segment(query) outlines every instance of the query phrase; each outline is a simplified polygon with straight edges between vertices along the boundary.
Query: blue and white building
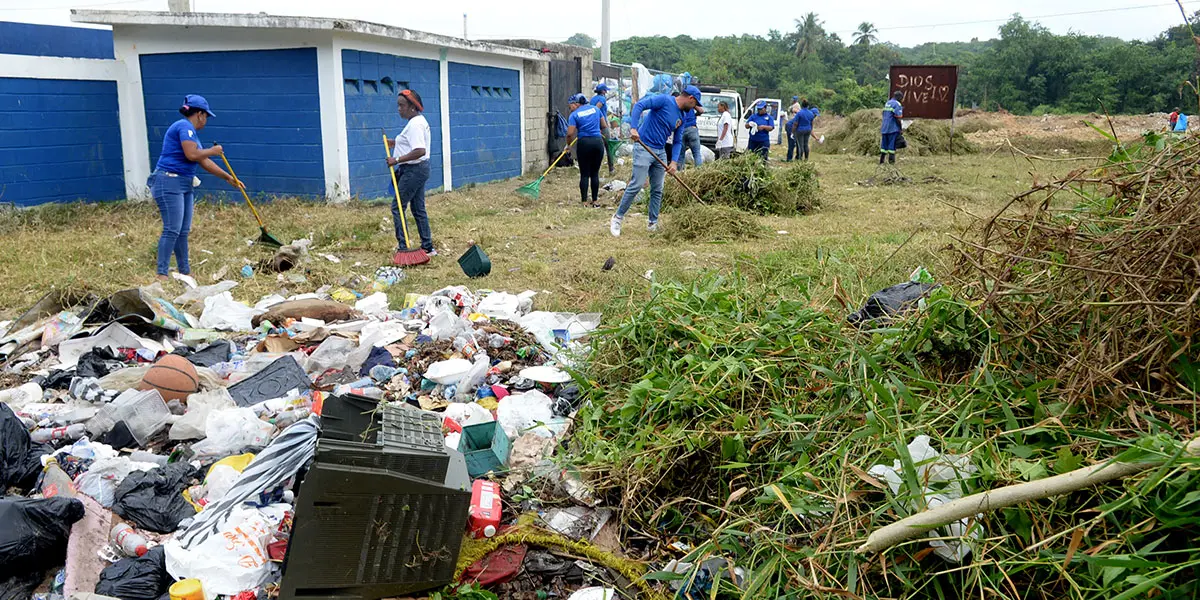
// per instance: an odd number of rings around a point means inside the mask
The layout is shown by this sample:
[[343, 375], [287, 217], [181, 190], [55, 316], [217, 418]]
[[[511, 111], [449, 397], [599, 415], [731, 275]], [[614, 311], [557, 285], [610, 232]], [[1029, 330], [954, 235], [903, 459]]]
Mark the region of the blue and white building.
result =
[[[394, 137], [401, 127], [395, 100], [399, 90], [410, 88], [421, 94], [433, 135], [431, 191], [519, 176], [532, 166], [526, 144], [534, 135], [527, 123], [544, 120], [544, 114], [525, 115], [530, 105], [544, 112], [545, 100], [529, 101], [527, 89], [544, 94], [545, 82], [526, 82], [527, 73], [545, 72], [546, 52], [350, 20], [262, 15], [72, 10], [73, 21], [111, 26], [111, 31], [0, 23], [0, 201], [24, 206], [81, 199], [98, 201], [147, 196], [145, 182], [158, 155], [164, 131], [178, 117], [177, 109], [186, 93], [205, 95], [217, 115], [200, 135], [205, 144], [222, 143], [236, 172], [254, 192], [335, 200], [389, 196], [382, 132]], [[201, 190], [215, 195], [229, 192], [221, 182], [204, 173]]]

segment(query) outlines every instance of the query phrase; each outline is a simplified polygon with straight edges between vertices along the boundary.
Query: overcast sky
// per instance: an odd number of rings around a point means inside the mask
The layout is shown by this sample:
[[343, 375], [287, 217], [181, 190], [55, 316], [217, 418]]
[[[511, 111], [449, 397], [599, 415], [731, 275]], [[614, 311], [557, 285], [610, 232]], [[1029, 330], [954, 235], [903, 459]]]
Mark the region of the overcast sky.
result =
[[[748, 5], [737, 1], [696, 0], [689, 2], [612, 0], [613, 40], [640, 35], [688, 35], [700, 37], [749, 33], [764, 35], [771, 29], [790, 30], [794, 20], [810, 10], [817, 12], [828, 31], [839, 33], [845, 40], [864, 19], [875, 23], [881, 40], [907, 46], [930, 41], [961, 41], [996, 37], [998, 27], [1013, 13], [1020, 13], [1060, 33], [1071, 31], [1131, 39], [1148, 39], [1182, 20], [1175, 3], [1161, 0], [1011, 0], [1004, 2], [949, 0], [839, 0], [819, 3], [783, 2]], [[253, 12], [359, 19], [454, 36], [463, 35], [463, 12], [468, 15], [467, 36], [473, 39], [516, 37], [560, 41], [579, 31], [600, 38], [601, 0], [460, 0], [456, 2], [353, 0], [193, 0], [193, 10], [204, 12]], [[0, 0], [0, 20], [70, 25], [69, 8], [91, 8], [101, 10], [165, 10], [165, 0]], [[1200, 0], [1184, 3], [1189, 13], [1200, 7]]]

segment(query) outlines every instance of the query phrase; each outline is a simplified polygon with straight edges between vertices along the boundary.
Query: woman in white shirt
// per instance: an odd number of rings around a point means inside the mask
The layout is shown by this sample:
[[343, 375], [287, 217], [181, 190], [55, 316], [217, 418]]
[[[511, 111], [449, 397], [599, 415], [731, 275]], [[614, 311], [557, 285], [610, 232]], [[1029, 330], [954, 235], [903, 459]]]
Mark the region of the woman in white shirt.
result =
[[[399, 193], [405, 209], [411, 211], [421, 239], [421, 248], [430, 256], [438, 255], [432, 243], [432, 236], [425, 204], [425, 187], [430, 175], [430, 153], [431, 137], [430, 126], [422, 114], [423, 106], [419, 93], [407, 89], [401, 91], [397, 99], [398, 112], [402, 118], [408, 121], [403, 130], [389, 145], [393, 150], [393, 155], [387, 159], [388, 165], [395, 168]], [[392, 208], [394, 227], [399, 250], [407, 250], [401, 226], [402, 216], [398, 207], [393, 203]]]
[[731, 155], [734, 147], [732, 118], [729, 112], [729, 107], [726, 102], [722, 101], [717, 104], [720, 116], [717, 128], [718, 130], [718, 138], [715, 146], [718, 159], [728, 159]]

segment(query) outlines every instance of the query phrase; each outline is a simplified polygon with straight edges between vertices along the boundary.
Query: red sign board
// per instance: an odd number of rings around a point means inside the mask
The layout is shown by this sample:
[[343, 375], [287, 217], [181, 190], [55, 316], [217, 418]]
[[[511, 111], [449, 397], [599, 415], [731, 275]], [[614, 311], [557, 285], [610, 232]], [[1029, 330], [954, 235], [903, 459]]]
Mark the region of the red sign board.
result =
[[895, 65], [890, 68], [891, 93], [898, 91], [905, 92], [902, 101], [904, 118], [952, 119], [955, 107], [955, 96], [958, 80], [957, 65], [933, 66]]

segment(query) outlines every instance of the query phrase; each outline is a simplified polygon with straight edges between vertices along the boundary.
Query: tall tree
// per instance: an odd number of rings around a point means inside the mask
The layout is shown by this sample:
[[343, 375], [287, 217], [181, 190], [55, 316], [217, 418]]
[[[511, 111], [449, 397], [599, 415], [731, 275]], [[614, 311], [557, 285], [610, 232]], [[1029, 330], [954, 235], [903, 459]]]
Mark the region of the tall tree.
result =
[[576, 33], [567, 39], [565, 43], [567, 44], [584, 47], [590, 49], [596, 48], [596, 39], [584, 33]]
[[863, 21], [858, 27], [854, 35], [854, 43], [857, 45], [868, 46], [877, 42], [878, 40], [877, 36], [878, 30], [872, 23]]
[[825, 32], [815, 12], [808, 12], [803, 20], [795, 19], [798, 38], [795, 49], [795, 55], [803, 60], [807, 60], [816, 53], [819, 45], [825, 37]]

